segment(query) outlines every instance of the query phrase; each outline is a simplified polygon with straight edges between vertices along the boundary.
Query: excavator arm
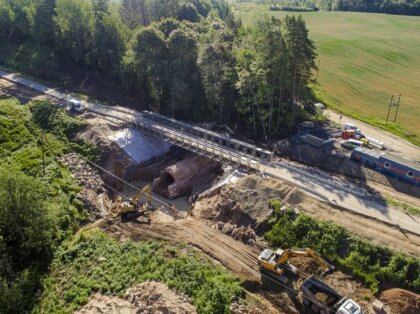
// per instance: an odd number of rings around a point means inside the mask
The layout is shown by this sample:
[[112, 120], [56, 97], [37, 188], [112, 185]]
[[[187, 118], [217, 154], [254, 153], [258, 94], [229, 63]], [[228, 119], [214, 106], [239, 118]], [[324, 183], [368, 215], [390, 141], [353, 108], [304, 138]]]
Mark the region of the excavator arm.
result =
[[278, 264], [286, 264], [290, 258], [291, 257], [308, 257], [314, 259], [317, 263], [325, 268], [324, 273], [323, 271], [322, 276], [333, 270], [334, 270], [334, 266], [330, 264], [324, 259], [315, 251], [309, 248], [306, 248], [302, 249], [293, 249], [279, 250], [275, 253], [279, 255], [278, 262]]
[[139, 200], [143, 194], [146, 196], [146, 204], [151, 204], [151, 189], [150, 185], [146, 185], [142, 190], [137, 191], [137, 192], [133, 197], [131, 200], [131, 203], [135, 206], [137, 206]]

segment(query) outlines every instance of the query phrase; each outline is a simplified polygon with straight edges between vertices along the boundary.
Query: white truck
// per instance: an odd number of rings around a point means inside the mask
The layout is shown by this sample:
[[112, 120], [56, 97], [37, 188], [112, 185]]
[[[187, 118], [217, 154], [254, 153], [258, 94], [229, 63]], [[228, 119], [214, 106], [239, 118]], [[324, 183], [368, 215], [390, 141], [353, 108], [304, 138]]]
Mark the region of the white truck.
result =
[[66, 101], [66, 104], [70, 110], [74, 110], [73, 111], [78, 113], [82, 113], [86, 110], [85, 109], [80, 101], [75, 99], [70, 99]]
[[303, 296], [303, 304], [307, 307], [311, 309], [313, 313], [326, 314], [364, 314], [364, 312], [360, 305], [354, 301], [342, 295], [337, 291], [314, 275], [310, 275], [301, 285], [300, 290]]

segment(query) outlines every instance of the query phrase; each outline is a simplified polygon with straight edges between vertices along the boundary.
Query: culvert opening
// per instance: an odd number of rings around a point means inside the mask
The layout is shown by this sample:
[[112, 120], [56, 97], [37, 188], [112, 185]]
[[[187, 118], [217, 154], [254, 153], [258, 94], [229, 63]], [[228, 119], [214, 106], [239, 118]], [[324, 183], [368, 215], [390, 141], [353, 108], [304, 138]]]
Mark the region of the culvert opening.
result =
[[169, 192], [168, 187], [175, 182], [175, 181], [172, 175], [166, 172], [160, 177], [159, 183], [157, 187], [157, 192], [162, 195], [166, 197], [169, 197]]

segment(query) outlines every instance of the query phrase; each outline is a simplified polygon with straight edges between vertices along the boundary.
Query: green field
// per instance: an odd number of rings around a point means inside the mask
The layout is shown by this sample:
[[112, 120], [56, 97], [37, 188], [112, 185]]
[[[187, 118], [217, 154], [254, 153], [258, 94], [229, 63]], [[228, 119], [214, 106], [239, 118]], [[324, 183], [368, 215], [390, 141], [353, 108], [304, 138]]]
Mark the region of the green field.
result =
[[[320, 59], [320, 67], [319, 78], [320, 88], [316, 90], [318, 97], [329, 106], [339, 111], [370, 123], [387, 129], [410, 140], [420, 146], [420, 17], [346, 12], [301, 13], [310, 31], [310, 37], [315, 41]], [[279, 18], [292, 13], [269, 11], [266, 6], [250, 5], [238, 5], [236, 10], [240, 15], [244, 24], [252, 23], [266, 15], [273, 15]], [[402, 94], [400, 107], [397, 119], [398, 125], [384, 126], [390, 98], [393, 93]]]

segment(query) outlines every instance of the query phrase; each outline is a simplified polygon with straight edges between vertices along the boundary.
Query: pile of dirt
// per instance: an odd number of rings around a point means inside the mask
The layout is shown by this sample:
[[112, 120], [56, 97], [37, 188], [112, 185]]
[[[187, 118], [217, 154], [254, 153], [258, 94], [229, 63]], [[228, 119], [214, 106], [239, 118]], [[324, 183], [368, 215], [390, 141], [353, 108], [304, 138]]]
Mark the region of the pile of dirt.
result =
[[83, 117], [88, 124], [88, 126], [81, 131], [77, 136], [80, 139], [84, 141], [92, 144], [99, 148], [102, 154], [102, 157], [107, 156], [113, 149], [117, 149], [119, 147], [108, 138], [112, 134], [121, 128], [117, 125], [109, 121], [104, 118], [89, 112], [83, 113]]
[[159, 282], [147, 281], [135, 287], [128, 289], [124, 295], [124, 299], [113, 297], [104, 296], [97, 294], [93, 296], [89, 302], [75, 313], [76, 314], [116, 313], [133, 314], [141, 313], [148, 314], [160, 313], [171, 314], [189, 314], [198, 313], [189, 298], [171, 291], [165, 284]]
[[257, 308], [248, 305], [237, 303], [239, 302], [233, 302], [230, 306], [229, 310], [230, 310], [232, 314], [262, 314], [263, 312], [263, 311]]
[[81, 191], [76, 195], [84, 204], [91, 214], [91, 219], [95, 219], [101, 218], [107, 213], [110, 202], [107, 195], [107, 190], [101, 177], [91, 166], [76, 153], [70, 153], [60, 157], [59, 159], [71, 172], [73, 177], [77, 180], [77, 184], [83, 187]]
[[392, 313], [416, 314], [420, 312], [420, 295], [414, 293], [406, 290], [394, 288], [395, 289], [391, 289], [384, 291], [381, 295], [381, 300], [391, 309]]
[[249, 226], [245, 227], [246, 226], [242, 226], [238, 227], [237, 225], [233, 225], [229, 223], [218, 222], [212, 226], [214, 227], [212, 228], [219, 230], [223, 233], [229, 235], [230, 235], [236, 240], [244, 242], [246, 244], [250, 245], [255, 243], [256, 239], [256, 235], [254, 230]]
[[194, 209], [195, 216], [216, 223], [221, 222], [228, 223], [237, 227], [251, 227], [258, 235], [262, 235], [269, 227], [269, 220], [272, 216], [273, 210], [270, 206], [268, 200], [275, 199], [281, 200], [287, 205], [295, 206], [301, 203], [304, 195], [295, 188], [278, 180], [262, 178], [256, 175], [249, 175], [238, 180], [235, 184], [225, 185], [209, 194], [200, 197], [195, 204]]

